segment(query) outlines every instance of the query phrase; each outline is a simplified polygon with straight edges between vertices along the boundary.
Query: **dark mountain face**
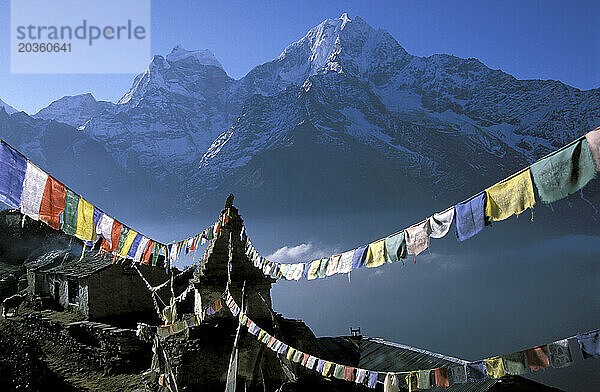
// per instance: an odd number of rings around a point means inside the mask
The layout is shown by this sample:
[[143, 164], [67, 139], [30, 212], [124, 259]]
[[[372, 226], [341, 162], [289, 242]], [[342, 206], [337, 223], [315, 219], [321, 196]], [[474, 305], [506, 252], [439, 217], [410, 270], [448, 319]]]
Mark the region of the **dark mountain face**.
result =
[[20, 151], [35, 163], [98, 207], [114, 214], [127, 215], [144, 211], [148, 213], [155, 204], [165, 204], [163, 194], [152, 194], [153, 182], [134, 161], [126, 169], [119, 165], [103, 143], [90, 138], [83, 133], [68, 125], [51, 120], [35, 119], [22, 112], [9, 115], [0, 108], [0, 132], [2, 139]]

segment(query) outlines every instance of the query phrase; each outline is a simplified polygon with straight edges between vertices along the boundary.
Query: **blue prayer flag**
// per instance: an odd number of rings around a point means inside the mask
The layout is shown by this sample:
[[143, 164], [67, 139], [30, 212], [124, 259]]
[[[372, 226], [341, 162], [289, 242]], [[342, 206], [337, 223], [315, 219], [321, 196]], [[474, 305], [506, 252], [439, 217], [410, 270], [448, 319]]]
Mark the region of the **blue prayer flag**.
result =
[[0, 141], [0, 202], [4, 203], [11, 208], [17, 208], [20, 206], [23, 189], [23, 183], [27, 166], [27, 159], [4, 142]]
[[486, 192], [482, 192], [466, 202], [460, 203], [455, 206], [456, 216], [456, 227], [458, 240], [463, 241], [468, 239], [480, 232], [485, 227], [485, 217], [484, 213], [485, 209]]
[[364, 267], [368, 245], [365, 245], [354, 250], [352, 262], [352, 269], [356, 269]]

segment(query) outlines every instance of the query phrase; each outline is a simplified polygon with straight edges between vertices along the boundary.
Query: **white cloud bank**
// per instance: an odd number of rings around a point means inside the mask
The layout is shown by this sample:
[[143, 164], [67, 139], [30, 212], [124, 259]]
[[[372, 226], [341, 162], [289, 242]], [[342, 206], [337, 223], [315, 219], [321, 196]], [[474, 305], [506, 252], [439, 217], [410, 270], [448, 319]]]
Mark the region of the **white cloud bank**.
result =
[[318, 248], [311, 243], [303, 243], [295, 246], [285, 246], [265, 257], [269, 260], [282, 263], [289, 263], [306, 262], [323, 257], [327, 257], [335, 253], [333, 249]]

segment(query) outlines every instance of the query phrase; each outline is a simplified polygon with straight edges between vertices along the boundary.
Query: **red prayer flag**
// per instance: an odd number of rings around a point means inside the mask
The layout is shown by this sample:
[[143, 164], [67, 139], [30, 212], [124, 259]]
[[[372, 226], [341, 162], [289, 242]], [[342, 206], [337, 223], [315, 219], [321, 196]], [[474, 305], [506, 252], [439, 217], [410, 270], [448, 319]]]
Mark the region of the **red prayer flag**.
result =
[[113, 223], [113, 225], [111, 235], [111, 249], [115, 254], [115, 256], [118, 249], [119, 240], [123, 224], [119, 222], [115, 219]]
[[39, 219], [47, 224], [56, 230], [60, 230], [60, 214], [64, 211], [65, 207], [66, 190], [64, 185], [50, 176], [48, 176], [44, 191], [40, 208]]
[[101, 247], [100, 245], [100, 250], [104, 252], [111, 252], [111, 245], [106, 239], [102, 238]]
[[344, 371], [344, 380], [353, 382], [355, 379], [355, 367], [345, 366]]
[[149, 240], [149, 241], [143, 253], [142, 260], [142, 264], [150, 265], [150, 258], [154, 248], [155, 242], [154, 240]]
[[449, 368], [443, 367], [435, 369], [434, 368], [434, 373], [436, 386], [442, 386], [447, 387], [449, 386], [448, 369]]
[[302, 356], [301, 364], [304, 366], [306, 366], [308, 360], [310, 356], [309, 354], [305, 353], [303, 353], [303, 358]]
[[541, 370], [549, 366], [549, 359], [547, 349], [545, 345], [542, 345], [526, 350], [525, 353], [529, 367], [533, 371]]

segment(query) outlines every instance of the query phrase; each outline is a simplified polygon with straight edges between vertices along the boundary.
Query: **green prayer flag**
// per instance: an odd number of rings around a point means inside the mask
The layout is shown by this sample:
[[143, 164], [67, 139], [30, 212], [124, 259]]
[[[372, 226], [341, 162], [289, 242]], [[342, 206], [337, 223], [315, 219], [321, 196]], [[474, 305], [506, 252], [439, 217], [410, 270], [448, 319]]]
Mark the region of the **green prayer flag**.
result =
[[322, 258], [321, 261], [317, 275], [318, 278], [325, 278], [326, 276], [326, 272], [328, 264], [330, 259], [328, 258]]
[[511, 375], [519, 375], [527, 373], [527, 369], [525, 361], [525, 357], [524, 352], [517, 352], [503, 356], [504, 366], [507, 373]]
[[333, 377], [334, 377], [338, 379], [344, 379], [344, 372], [345, 366], [340, 364], [335, 364], [335, 368], [334, 370]]
[[120, 254], [123, 247], [126, 241], [126, 239], [130, 230], [129, 228], [124, 225], [123, 225], [121, 230], [118, 245], [117, 250], [117, 254]]
[[427, 389], [431, 388], [432, 384], [431, 386], [430, 370], [421, 370], [417, 372], [418, 386], [419, 389]]
[[152, 254], [152, 266], [156, 266], [157, 264], [159, 253], [160, 249], [158, 243], [156, 243], [155, 242], [154, 247]]
[[404, 259], [407, 255], [407, 251], [405, 237], [403, 230], [402, 232], [386, 238], [385, 241], [387, 260], [388, 263], [395, 263], [400, 259]]
[[78, 207], [80, 196], [76, 194], [71, 190], [67, 188], [66, 191], [65, 204], [65, 208], [63, 212], [63, 216], [62, 231], [69, 235], [74, 235], [76, 231], [77, 221], [77, 215]]
[[551, 203], [561, 199], [579, 190], [596, 176], [596, 168], [589, 145], [586, 139], [582, 138], [571, 145], [548, 157], [539, 160], [530, 167], [533, 180], [541, 200], [545, 203]]

